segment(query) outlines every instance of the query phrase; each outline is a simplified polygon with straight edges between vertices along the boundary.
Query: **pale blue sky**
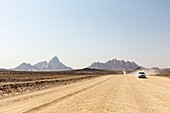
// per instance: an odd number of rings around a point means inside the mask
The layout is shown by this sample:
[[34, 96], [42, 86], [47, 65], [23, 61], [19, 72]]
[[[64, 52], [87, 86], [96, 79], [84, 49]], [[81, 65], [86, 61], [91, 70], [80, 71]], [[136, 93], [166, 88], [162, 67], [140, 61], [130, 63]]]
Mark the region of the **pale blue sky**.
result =
[[88, 66], [93, 62], [98, 61], [104, 62], [110, 59], [114, 59], [114, 58], [134, 61], [140, 65], [147, 67], [157, 66], [162, 68], [165, 67], [170, 67], [170, 0], [0, 0], [0, 67], [11, 68], [16, 66], [23, 62], [29, 62], [34, 64], [40, 61], [51, 59], [54, 56], [58, 56], [63, 63], [74, 68], [82, 68]]

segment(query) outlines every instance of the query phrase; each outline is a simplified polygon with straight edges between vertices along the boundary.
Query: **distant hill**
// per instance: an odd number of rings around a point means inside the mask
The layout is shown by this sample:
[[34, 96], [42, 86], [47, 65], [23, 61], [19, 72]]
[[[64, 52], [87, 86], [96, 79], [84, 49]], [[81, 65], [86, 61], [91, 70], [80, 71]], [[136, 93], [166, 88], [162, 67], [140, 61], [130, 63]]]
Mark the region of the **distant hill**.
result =
[[60, 62], [57, 56], [56, 56], [50, 60], [49, 63], [46, 61], [36, 63], [38, 64], [32, 65], [29, 63], [23, 63], [20, 65], [14, 68], [13, 70], [18, 71], [59, 71], [68, 70], [72, 70], [72, 68], [70, 67], [65, 66], [64, 64]]
[[170, 74], [170, 68], [165, 68], [167, 69], [163, 69], [159, 72], [161, 72], [161, 74]]
[[10, 70], [2, 68], [0, 68], [0, 71], [10, 71]]
[[114, 59], [112, 60], [110, 60], [105, 63], [98, 62], [92, 63], [89, 67], [89, 68], [96, 69], [111, 70], [134, 70], [140, 67], [139, 65], [138, 65], [134, 62], [127, 61]]

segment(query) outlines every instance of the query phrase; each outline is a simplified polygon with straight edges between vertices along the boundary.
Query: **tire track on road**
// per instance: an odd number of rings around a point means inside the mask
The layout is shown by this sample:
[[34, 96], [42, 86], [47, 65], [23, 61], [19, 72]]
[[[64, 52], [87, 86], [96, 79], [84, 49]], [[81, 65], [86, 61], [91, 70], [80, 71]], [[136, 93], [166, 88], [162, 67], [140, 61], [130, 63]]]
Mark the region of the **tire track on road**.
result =
[[[167, 112], [170, 107], [169, 102], [170, 104], [170, 100], [167, 104], [167, 100], [164, 99], [164, 93], [163, 95], [164, 91], [165, 90], [158, 90], [159, 88], [157, 87], [162, 87], [156, 85], [149, 81], [152, 81], [148, 79], [145, 80], [136, 78], [134, 81], [130, 80], [131, 79], [135, 78], [131, 76], [132, 77], [128, 77], [129, 84], [132, 84], [129, 86], [134, 86], [134, 88], [130, 88], [131, 92], [134, 96], [133, 97], [137, 99], [139, 102], [136, 103], [140, 103], [145, 107], [142, 109], [148, 110], [145, 112], [162, 113]], [[160, 108], [165, 108], [163, 109], [158, 109]], [[168, 89], [166, 90], [165, 91], [169, 91]], [[162, 94], [159, 94], [160, 93]], [[170, 94], [169, 95], [170, 97]]]
[[[160, 104], [169, 108], [170, 111], [170, 101], [167, 103], [167, 100], [170, 100], [170, 99], [169, 88], [165, 87], [159, 84], [162, 84], [160, 83], [156, 83], [158, 82], [153, 80], [155, 79], [148, 80], [150, 79], [143, 81], [138, 80], [140, 81], [137, 82], [140, 82], [140, 86], [144, 88], [146, 92], [147, 91], [154, 99], [155, 97], [157, 101], [162, 103]], [[155, 89], [156, 88], [158, 89]]]
[[44, 108], [52, 105], [53, 104], [68, 98], [72, 96], [74, 96], [82, 92], [92, 88], [94, 87], [102, 84], [113, 78], [114, 76], [111, 77], [103, 81], [93, 85], [86, 88], [84, 88], [73, 93], [68, 94], [62, 97], [56, 99], [52, 101], [39, 106], [31, 109], [24, 112], [22, 113], [28, 113], [38, 111]]
[[98, 85], [97, 86], [82, 92], [76, 95], [72, 96], [69, 98], [62, 101], [63, 102], [53, 104], [53, 105], [39, 111], [40, 112], [58, 113], [104, 113], [104, 112], [106, 108], [106, 104], [105, 106], [107, 99], [108, 101], [108, 97], [112, 95], [111, 93], [114, 93], [111, 91], [117, 89], [117, 85], [120, 84], [119, 79], [121, 79], [117, 76], [114, 77], [107, 81], [102, 84]]
[[[127, 84], [129, 85], [127, 88], [128, 91], [135, 101], [136, 105], [138, 106], [139, 112], [144, 113], [152, 113], [152, 110], [146, 106], [148, 106], [148, 105], [145, 101], [145, 99], [142, 94], [138, 92], [135, 87], [137, 87], [138, 87], [138, 84], [133, 84], [137, 82], [136, 80], [132, 81], [133, 80], [129, 80], [129, 77], [126, 77]], [[132, 86], [136, 86], [134, 87]]]

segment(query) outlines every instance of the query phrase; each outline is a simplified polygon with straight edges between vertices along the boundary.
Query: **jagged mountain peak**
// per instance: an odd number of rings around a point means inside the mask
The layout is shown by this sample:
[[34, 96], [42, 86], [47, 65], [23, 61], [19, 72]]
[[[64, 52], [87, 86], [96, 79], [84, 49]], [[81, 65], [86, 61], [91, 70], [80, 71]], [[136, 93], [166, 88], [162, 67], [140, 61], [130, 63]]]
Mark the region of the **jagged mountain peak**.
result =
[[52, 58], [49, 62], [53, 61], [56, 62], [60, 62], [57, 56], [56, 56]]
[[106, 62], [107, 63], [102, 63], [98, 62], [92, 63], [93, 64], [88, 67], [90, 68], [97, 69], [112, 70], [128, 70], [137, 69], [135, 68], [139, 67], [136, 63], [128, 61], [113, 59]]
[[54, 56], [56, 57], [54, 57], [49, 61], [48, 66], [47, 68], [51, 70], [71, 70], [72, 68], [66, 66], [62, 63], [59, 61], [58, 57]]

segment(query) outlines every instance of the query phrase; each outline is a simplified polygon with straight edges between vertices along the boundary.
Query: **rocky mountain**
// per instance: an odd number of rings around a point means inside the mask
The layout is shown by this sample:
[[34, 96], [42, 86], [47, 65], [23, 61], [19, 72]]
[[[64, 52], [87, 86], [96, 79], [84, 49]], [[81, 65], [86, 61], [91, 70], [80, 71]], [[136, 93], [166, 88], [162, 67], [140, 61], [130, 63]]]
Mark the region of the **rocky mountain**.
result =
[[45, 69], [49, 66], [48, 65], [47, 61], [42, 61], [44, 62], [40, 62], [34, 65], [34, 68], [38, 68], [40, 70], [47, 70]]
[[58, 57], [55, 56], [55, 57], [50, 60], [49, 63], [46, 61], [40, 62], [34, 65], [32, 65], [29, 63], [23, 63], [12, 70], [19, 71], [57, 71], [68, 70], [72, 70], [72, 68], [66, 66], [62, 63], [59, 61]]
[[141, 67], [134, 62], [127, 61], [114, 59], [112, 60], [110, 60], [105, 63], [97, 62], [96, 62], [89, 66], [89, 68], [96, 69], [111, 70], [133, 70], [139, 68], [137, 67]]
[[47, 69], [48, 70], [71, 70], [72, 68], [66, 66], [62, 63], [61, 63], [57, 57], [55, 57], [51, 59], [48, 64]]
[[35, 71], [39, 69], [33, 66], [29, 63], [22, 63], [22, 64], [18, 66], [15, 68], [13, 69], [16, 71]]

